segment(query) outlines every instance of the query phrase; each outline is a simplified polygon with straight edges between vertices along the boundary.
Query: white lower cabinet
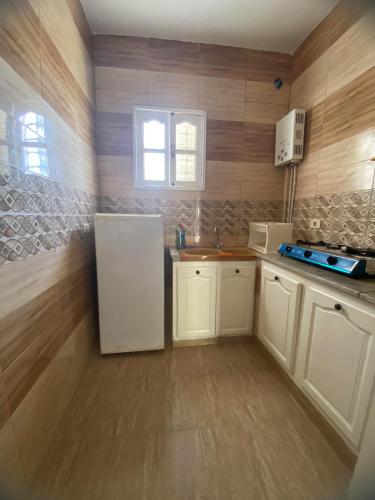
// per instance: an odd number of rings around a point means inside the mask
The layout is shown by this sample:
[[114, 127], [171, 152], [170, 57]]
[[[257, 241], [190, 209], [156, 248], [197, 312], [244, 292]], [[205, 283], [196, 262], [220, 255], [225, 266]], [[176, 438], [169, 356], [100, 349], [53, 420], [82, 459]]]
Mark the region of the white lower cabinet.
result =
[[224, 335], [252, 334], [255, 274], [255, 262], [211, 262], [207, 263], [195, 262], [174, 262], [173, 303], [173, 337], [175, 341], [201, 339]]
[[216, 267], [200, 267], [198, 264], [190, 267], [181, 267], [177, 268], [177, 333], [178, 339], [184, 340], [198, 338], [206, 338], [215, 336], [216, 291]]
[[375, 308], [330, 289], [309, 284], [306, 289], [306, 296], [301, 320], [300, 341], [296, 370], [297, 383], [341, 432], [355, 447], [359, 445], [372, 392], [375, 372]]
[[253, 319], [254, 292], [255, 280], [255, 265], [252, 266], [235, 263], [225, 264], [222, 263], [219, 269], [218, 295], [217, 306], [217, 328], [218, 334], [224, 336], [231, 335], [250, 334], [252, 329]]
[[301, 282], [287, 272], [279, 268], [269, 265], [263, 263], [262, 267], [261, 282], [261, 289], [259, 319], [259, 338], [264, 345], [289, 372], [293, 371], [301, 293], [302, 287]]

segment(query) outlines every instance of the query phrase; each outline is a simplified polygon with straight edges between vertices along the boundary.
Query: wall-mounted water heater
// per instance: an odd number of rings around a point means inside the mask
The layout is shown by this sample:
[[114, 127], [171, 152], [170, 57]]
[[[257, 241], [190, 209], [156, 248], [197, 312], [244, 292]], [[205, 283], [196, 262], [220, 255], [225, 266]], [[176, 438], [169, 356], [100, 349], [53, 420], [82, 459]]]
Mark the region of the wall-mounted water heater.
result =
[[299, 163], [303, 158], [304, 137], [305, 121], [305, 110], [301, 109], [294, 109], [279, 121], [276, 123], [276, 135], [275, 158], [275, 166], [279, 166], [291, 163]]

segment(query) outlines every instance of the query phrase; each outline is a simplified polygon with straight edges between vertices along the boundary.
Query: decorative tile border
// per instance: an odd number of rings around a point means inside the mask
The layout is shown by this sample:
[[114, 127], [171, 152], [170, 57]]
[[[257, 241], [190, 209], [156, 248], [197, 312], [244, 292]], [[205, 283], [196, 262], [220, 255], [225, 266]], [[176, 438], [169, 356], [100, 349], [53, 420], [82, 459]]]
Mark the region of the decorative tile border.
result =
[[100, 201], [100, 211], [108, 213], [141, 213], [162, 214], [165, 234], [174, 234], [176, 225], [181, 222], [185, 227], [189, 235], [195, 236], [212, 234], [213, 229], [216, 225], [223, 234], [236, 235], [247, 235], [249, 221], [281, 221], [282, 201], [221, 200], [204, 200], [198, 199], [168, 200], [157, 198], [146, 199], [113, 197], [102, 197]]
[[[293, 216], [295, 235], [297, 239], [320, 240], [334, 243], [351, 245], [356, 246], [375, 247], [375, 190], [363, 190], [359, 191], [319, 196], [297, 200], [295, 204]], [[309, 229], [309, 223], [311, 218], [317, 218], [321, 219], [321, 227], [319, 230]]]
[[[0, 163], [0, 265], [6, 262], [13, 261], [66, 245], [89, 234], [93, 229], [93, 216], [97, 207], [97, 198], [93, 195], [76, 189], [46, 177], [31, 173], [5, 163]], [[88, 233], [83, 234], [82, 229], [88, 224]]]

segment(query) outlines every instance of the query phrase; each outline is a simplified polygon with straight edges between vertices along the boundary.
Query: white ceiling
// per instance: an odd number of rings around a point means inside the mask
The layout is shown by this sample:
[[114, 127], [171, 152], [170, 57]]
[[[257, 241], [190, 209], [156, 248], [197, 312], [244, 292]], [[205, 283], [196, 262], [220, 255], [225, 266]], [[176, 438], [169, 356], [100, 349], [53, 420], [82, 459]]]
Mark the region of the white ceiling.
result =
[[339, 1], [337, 0], [81, 0], [87, 19], [94, 34], [113, 34], [139, 36], [217, 44], [293, 53], [298, 46]]

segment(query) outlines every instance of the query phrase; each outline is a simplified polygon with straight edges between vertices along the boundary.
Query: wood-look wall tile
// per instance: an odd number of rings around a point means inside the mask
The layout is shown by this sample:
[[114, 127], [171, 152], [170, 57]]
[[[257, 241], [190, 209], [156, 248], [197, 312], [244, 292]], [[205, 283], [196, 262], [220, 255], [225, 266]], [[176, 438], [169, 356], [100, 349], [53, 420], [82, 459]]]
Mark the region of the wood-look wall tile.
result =
[[98, 155], [98, 167], [100, 183], [100, 196], [120, 196], [124, 197], [125, 193], [129, 193], [133, 188], [133, 158], [126, 156], [102, 156]]
[[357, 0], [354, 2], [351, 0], [341, 0], [328, 16], [328, 23], [329, 41], [330, 45], [334, 44], [340, 37], [350, 29], [353, 24], [354, 24], [374, 6], [372, 0]]
[[148, 58], [148, 42], [146, 38], [138, 37], [110, 35], [94, 35], [93, 40], [94, 62], [95, 66], [108, 66], [117, 68], [136, 69], [142, 70], [147, 68]]
[[32, 478], [56, 433], [57, 426], [83, 374], [88, 361], [93, 354], [93, 336], [97, 333], [94, 321], [95, 315], [94, 310], [89, 310], [80, 323], [49, 364], [12, 415], [12, 421], [21, 459], [24, 466], [24, 471], [28, 481]]
[[74, 0], [66, 0], [68, 5], [70, 9], [75, 23], [78, 30], [88, 53], [91, 58], [92, 50], [92, 37], [91, 30], [82, 7], [81, 2]]
[[52, 326], [49, 330], [42, 332], [35, 342], [4, 371], [3, 378], [10, 410], [12, 414], [54, 357], [61, 346], [65, 339], [62, 335], [55, 335]]
[[247, 80], [248, 51], [247, 49], [233, 47], [205, 44], [201, 44], [199, 54], [199, 76], [205, 76], [223, 78], [228, 78], [229, 74], [232, 79]]
[[[73, 130], [78, 131], [78, 122], [76, 109], [81, 105], [85, 108], [84, 111], [87, 111], [86, 103], [80, 103], [78, 98], [77, 87], [78, 86], [60, 54], [53, 43], [45, 29], [41, 26], [41, 70], [42, 96], [67, 123]], [[83, 100], [88, 98], [82, 96]], [[83, 119], [83, 112], [80, 119]]]
[[6, 397], [5, 389], [1, 374], [1, 370], [0, 372], [0, 431], [9, 419], [10, 415]]
[[207, 179], [206, 182], [205, 191], [200, 192], [198, 196], [200, 199], [221, 200], [236, 199], [240, 199], [241, 185], [239, 181], [232, 180], [224, 183], [222, 181], [213, 179]]
[[230, 100], [225, 98], [221, 98], [214, 96], [216, 97], [200, 97], [198, 100], [198, 108], [207, 112], [207, 119], [218, 120], [234, 121], [243, 122], [245, 117], [245, 105], [244, 101]]
[[133, 160], [132, 156], [120, 156], [98, 155], [97, 158], [97, 163], [98, 173], [100, 176], [113, 177], [123, 177], [130, 180], [132, 176], [133, 168]]
[[321, 194], [336, 193], [372, 189], [374, 178], [374, 167], [372, 161], [363, 161], [358, 163], [341, 165], [333, 164], [328, 165], [325, 163], [320, 162], [318, 171], [317, 184], [317, 195]]
[[320, 149], [322, 141], [323, 122], [324, 116], [325, 103], [323, 102], [307, 111], [306, 115], [305, 138], [305, 155], [316, 151]]
[[64, 247], [58, 248], [56, 251], [56, 263], [54, 271], [56, 278], [56, 283], [61, 281], [73, 273], [80, 270], [82, 267], [92, 265], [95, 259], [95, 250], [93, 238], [89, 237]]
[[133, 149], [132, 115], [128, 114], [98, 112], [95, 114], [96, 124], [96, 152], [100, 155], [116, 155], [127, 156], [132, 155]]
[[56, 283], [56, 278], [55, 274], [56, 268], [56, 256], [54, 250], [45, 254], [40, 254], [27, 259], [0, 266], [0, 280], [2, 285], [0, 288], [0, 318], [2, 318], [31, 300]]
[[21, 0], [3, 0], [0, 4], [0, 56], [5, 59], [10, 66], [35, 90], [40, 94], [41, 92], [41, 76], [40, 72], [41, 50], [40, 25], [39, 18], [32, 8], [29, 3]]
[[242, 122], [218, 120], [207, 120], [207, 152], [206, 154], [207, 160], [230, 161], [246, 161], [246, 152], [244, 142], [244, 123]]
[[148, 105], [149, 102], [148, 93], [130, 92], [115, 90], [106, 90], [96, 89], [96, 110], [100, 112], [123, 113], [133, 113], [133, 105]]
[[[40, 318], [38, 315], [39, 331], [37, 336], [3, 372], [3, 379], [10, 411], [13, 413], [49, 364], [55, 357], [58, 351], [88, 310], [94, 299], [93, 286], [92, 280], [95, 275], [86, 265], [55, 285], [49, 292], [54, 295], [51, 307], [47, 302]], [[10, 334], [10, 347], [7, 352], [13, 356], [18, 353], [20, 349], [26, 345], [21, 338], [20, 331], [25, 328], [21, 323], [17, 326], [15, 322], [21, 321], [36, 315], [38, 310], [38, 305], [36, 300], [24, 313], [11, 318], [14, 325], [13, 338]], [[31, 308], [35, 308], [32, 314]]]
[[244, 127], [244, 145], [246, 161], [257, 163], [259, 162], [270, 163], [274, 161], [275, 130], [275, 125], [245, 122]]
[[248, 122], [270, 124], [275, 124], [288, 112], [289, 106], [285, 104], [261, 103], [253, 102], [247, 102], [245, 110], [245, 121]]
[[375, 88], [373, 83], [375, 76], [375, 66], [373, 68], [362, 74], [337, 92], [330, 96], [325, 100], [324, 115], [324, 121], [322, 143], [324, 147], [371, 128], [373, 128], [375, 121]]
[[219, 161], [207, 161], [206, 166], [206, 179], [225, 182], [230, 181], [251, 181], [258, 178], [263, 178], [266, 171], [268, 176], [270, 172], [274, 168], [274, 164], [243, 162]]
[[328, 66], [328, 52], [324, 52], [321, 56], [312, 63], [291, 85], [290, 104], [291, 109], [296, 108], [310, 109], [321, 102], [326, 98], [326, 86]]
[[354, 2], [351, 0], [341, 0], [332, 10], [324, 20], [316, 27], [299, 47], [294, 55], [293, 66], [293, 79], [297, 78], [326, 51], [328, 50], [329, 46], [335, 43], [354, 24], [364, 15], [371, 6], [371, 2], [367, 0], [358, 0]]
[[246, 83], [244, 80], [237, 80], [230, 78], [221, 78], [215, 77], [199, 76], [199, 92], [198, 94], [200, 98], [218, 98], [227, 99], [231, 101], [245, 101]]
[[66, 0], [49, 0], [48, 2], [40, 1], [40, 21], [55, 46], [83, 92], [89, 101], [93, 102], [93, 94], [92, 89], [93, 79], [91, 62], [90, 57], [79, 31], [74, 21], [71, 9]]
[[282, 79], [286, 83], [290, 83], [291, 79], [292, 63], [292, 56], [284, 53], [255, 50], [248, 50], [248, 66], [246, 78], [247, 80], [273, 83], [276, 78]]
[[279, 200], [283, 197], [282, 189], [284, 178], [284, 169], [276, 168], [273, 163], [251, 163], [247, 172], [247, 179], [241, 183], [241, 199], [260, 200]]
[[297, 170], [296, 200], [297, 199], [316, 196], [317, 192], [317, 180], [320, 157], [320, 151], [316, 151], [305, 155], [303, 161], [298, 165]]
[[359, 20], [344, 33], [330, 48], [328, 52], [329, 64], [327, 79], [327, 95], [330, 95], [337, 91], [368, 70], [375, 66], [375, 7]]
[[234, 121], [244, 121], [245, 105], [245, 81], [225, 78], [209, 77], [199, 76], [198, 108], [205, 110], [208, 114], [208, 118], [212, 119]]
[[60, 304], [63, 312], [65, 337], [67, 338], [76, 327], [95, 299], [95, 273], [93, 265], [88, 265], [81, 268], [68, 276], [57, 284]]
[[139, 93], [143, 94], [148, 92], [148, 72], [144, 69], [131, 69], [119, 67], [95, 66], [95, 90], [115, 91], [119, 91], [133, 93]]
[[276, 89], [273, 83], [269, 82], [246, 81], [246, 102], [266, 103], [281, 104], [288, 105], [290, 97], [290, 84], [284, 84], [280, 89]]
[[148, 93], [148, 105], [152, 106], [173, 107], [177, 107], [191, 109], [197, 109], [198, 105], [198, 101], [197, 96], [178, 95], [165, 93], [160, 94]]
[[147, 69], [152, 71], [187, 74], [192, 75], [198, 75], [198, 64], [199, 44], [195, 43], [150, 38], [148, 41], [148, 64]]
[[361, 134], [355, 135], [321, 149], [320, 154], [320, 160], [321, 168], [325, 170], [329, 169], [332, 166], [341, 166], [350, 165], [366, 161], [370, 158], [375, 156], [375, 129], [371, 129]]
[[170, 73], [158, 71], [148, 71], [148, 94], [157, 94], [162, 95], [164, 94], [178, 96], [187, 96], [196, 98], [198, 90], [198, 77], [195, 75], [174, 73], [170, 72]]
[[0, 319], [0, 365], [3, 371], [7, 369], [11, 363], [15, 361], [39, 336], [44, 334], [58, 320], [59, 312], [59, 299], [57, 293], [56, 286], [52, 286], [29, 302]]

